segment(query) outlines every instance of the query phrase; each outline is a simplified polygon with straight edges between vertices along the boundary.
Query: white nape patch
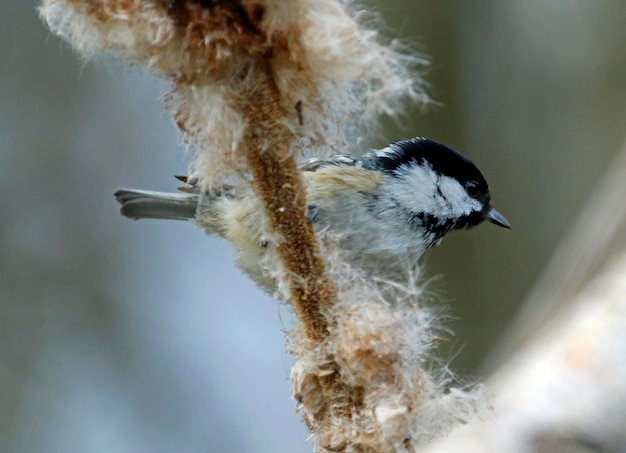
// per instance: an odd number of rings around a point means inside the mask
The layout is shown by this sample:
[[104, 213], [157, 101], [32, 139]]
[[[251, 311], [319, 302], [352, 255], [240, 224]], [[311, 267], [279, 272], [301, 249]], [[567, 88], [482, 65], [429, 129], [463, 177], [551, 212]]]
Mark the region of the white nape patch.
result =
[[470, 214], [475, 211], [480, 211], [482, 207], [479, 201], [469, 196], [463, 186], [454, 178], [440, 174], [432, 169], [428, 164], [415, 164], [400, 167], [396, 170], [395, 177], [390, 178], [390, 188], [396, 201], [404, 208], [412, 212], [423, 212], [441, 219], [451, 219]]
[[437, 191], [437, 175], [429, 165], [425, 165], [411, 164], [402, 166], [397, 168], [394, 175], [389, 178], [390, 189], [390, 195], [398, 202], [401, 207], [413, 212], [419, 212], [434, 213], [439, 204], [435, 198]]
[[375, 151], [374, 153], [376, 157], [394, 157], [398, 152], [399, 151], [397, 147], [394, 148], [392, 145], [383, 148]]

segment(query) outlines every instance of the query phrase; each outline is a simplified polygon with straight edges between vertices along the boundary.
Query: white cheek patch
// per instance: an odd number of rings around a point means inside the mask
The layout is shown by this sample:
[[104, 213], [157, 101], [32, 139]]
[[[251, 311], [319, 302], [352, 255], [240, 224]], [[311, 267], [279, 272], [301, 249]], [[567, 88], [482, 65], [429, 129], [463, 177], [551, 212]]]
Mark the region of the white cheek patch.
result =
[[461, 184], [455, 178], [440, 175], [433, 171], [429, 165], [412, 165], [400, 170], [390, 183], [395, 198], [401, 206], [413, 212], [424, 212], [440, 218], [455, 218], [470, 214], [476, 211], [480, 211], [482, 207], [479, 201], [469, 196]]
[[[447, 176], [441, 176], [439, 179], [439, 189], [442, 195], [437, 194], [438, 201], [448, 206], [444, 208], [442, 205], [441, 209], [445, 210], [447, 217], [455, 217], [469, 214], [476, 211], [480, 211], [482, 207], [481, 203], [477, 200], [469, 196], [461, 184], [454, 178]], [[443, 195], [444, 199], [440, 196]]]

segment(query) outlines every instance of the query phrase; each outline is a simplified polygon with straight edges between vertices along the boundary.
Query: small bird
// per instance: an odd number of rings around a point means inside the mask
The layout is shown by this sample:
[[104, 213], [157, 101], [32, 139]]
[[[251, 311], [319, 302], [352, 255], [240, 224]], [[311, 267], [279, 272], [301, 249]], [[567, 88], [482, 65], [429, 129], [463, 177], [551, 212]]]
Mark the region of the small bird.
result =
[[[511, 228], [509, 222], [492, 206], [487, 182], [475, 165], [453, 149], [427, 138], [414, 138], [394, 142], [384, 148], [359, 156], [342, 155], [326, 160], [312, 160], [301, 167], [308, 203], [308, 215], [316, 231], [333, 238], [339, 246], [343, 257], [354, 267], [374, 278], [399, 282], [416, 263], [426, 249], [439, 243], [446, 234], [454, 230], [472, 228], [485, 220], [505, 228]], [[218, 191], [201, 192], [192, 178], [177, 177], [187, 184], [181, 194], [128, 189], [118, 189], [115, 193], [123, 216], [134, 219], [144, 218], [189, 220], [208, 231], [229, 240], [237, 249], [239, 266], [262, 287], [271, 292], [276, 284], [259, 263], [266, 257], [267, 248], [271, 245], [265, 235], [263, 208], [250, 190], [225, 186]]]

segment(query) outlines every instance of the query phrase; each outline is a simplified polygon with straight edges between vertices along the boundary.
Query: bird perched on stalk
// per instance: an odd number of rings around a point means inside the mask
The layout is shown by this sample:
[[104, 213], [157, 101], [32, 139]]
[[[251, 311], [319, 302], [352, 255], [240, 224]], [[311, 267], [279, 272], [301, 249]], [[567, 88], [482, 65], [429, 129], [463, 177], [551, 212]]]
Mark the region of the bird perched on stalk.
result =
[[[338, 244], [343, 257], [354, 267], [369, 276], [398, 282], [428, 248], [439, 243], [446, 234], [454, 230], [471, 228], [486, 220], [501, 227], [510, 228], [509, 222], [492, 206], [488, 185], [482, 174], [471, 161], [449, 147], [427, 138], [416, 138], [395, 142], [382, 149], [359, 156], [342, 155], [326, 160], [312, 160], [301, 167], [308, 200], [308, 216], [317, 232], [322, 232]], [[276, 283], [263, 271], [261, 263], [271, 245], [264, 230], [264, 217], [261, 205], [251, 190], [225, 186], [216, 191], [200, 191], [194, 179], [179, 177], [186, 184], [181, 194], [119, 188], [114, 195], [122, 205], [121, 214], [132, 219], [146, 218], [187, 220], [203, 228], [209, 233], [228, 239], [237, 249], [240, 267], [261, 286], [272, 292]]]

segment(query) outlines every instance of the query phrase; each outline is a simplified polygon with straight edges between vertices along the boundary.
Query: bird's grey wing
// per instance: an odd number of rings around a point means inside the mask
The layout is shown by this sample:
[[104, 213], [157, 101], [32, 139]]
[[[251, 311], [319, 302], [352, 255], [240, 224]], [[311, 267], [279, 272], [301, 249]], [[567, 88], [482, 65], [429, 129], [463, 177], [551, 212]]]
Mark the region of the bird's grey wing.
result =
[[123, 188], [115, 191], [114, 195], [117, 200], [122, 206], [120, 211], [123, 216], [136, 220], [141, 219], [157, 219], [190, 220], [195, 217], [197, 207], [200, 199], [199, 195], [191, 193], [171, 193], [143, 190], [127, 189]]

